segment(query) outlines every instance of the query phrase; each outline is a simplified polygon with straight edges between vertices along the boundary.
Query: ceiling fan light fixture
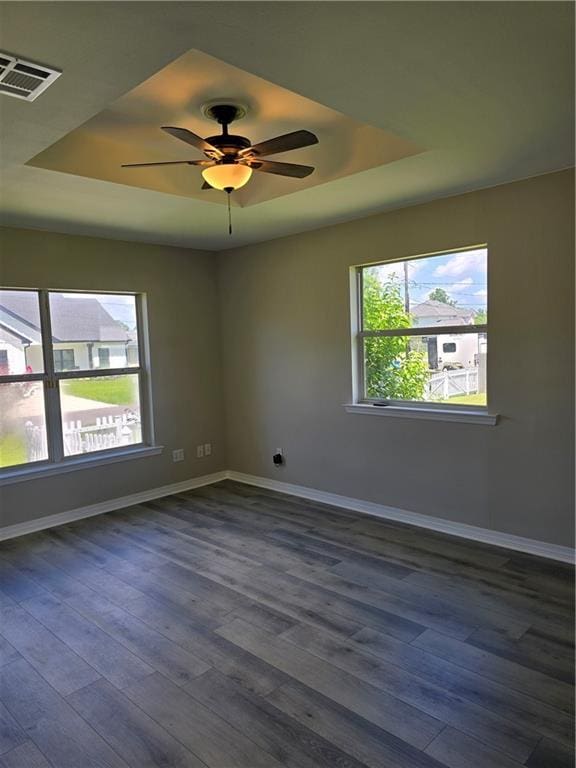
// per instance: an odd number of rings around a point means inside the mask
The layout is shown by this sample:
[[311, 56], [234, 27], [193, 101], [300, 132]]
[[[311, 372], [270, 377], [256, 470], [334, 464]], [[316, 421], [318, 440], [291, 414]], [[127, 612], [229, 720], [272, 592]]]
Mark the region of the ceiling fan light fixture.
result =
[[233, 163], [228, 163], [211, 166], [202, 171], [202, 175], [205, 181], [212, 187], [219, 190], [236, 190], [244, 186], [249, 180], [252, 174], [252, 170], [249, 166]]

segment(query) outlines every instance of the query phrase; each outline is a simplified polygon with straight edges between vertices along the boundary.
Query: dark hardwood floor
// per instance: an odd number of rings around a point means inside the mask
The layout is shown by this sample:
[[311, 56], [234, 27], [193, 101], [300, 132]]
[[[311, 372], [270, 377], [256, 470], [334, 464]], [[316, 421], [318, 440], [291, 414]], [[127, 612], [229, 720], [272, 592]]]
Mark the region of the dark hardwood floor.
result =
[[278, 768], [573, 768], [573, 571], [568, 566], [356, 514], [328, 506], [228, 481], [0, 544], [0, 767], [5, 768]]

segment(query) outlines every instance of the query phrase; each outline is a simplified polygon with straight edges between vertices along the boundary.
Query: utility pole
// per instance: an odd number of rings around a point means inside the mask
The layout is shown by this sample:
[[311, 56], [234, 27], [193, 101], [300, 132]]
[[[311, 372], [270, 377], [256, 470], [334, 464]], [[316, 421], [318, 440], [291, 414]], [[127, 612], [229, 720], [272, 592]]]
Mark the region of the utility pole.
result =
[[408, 262], [404, 261], [403, 265], [404, 269], [404, 278], [405, 300], [405, 310], [408, 315], [410, 312], [409, 286], [408, 271]]

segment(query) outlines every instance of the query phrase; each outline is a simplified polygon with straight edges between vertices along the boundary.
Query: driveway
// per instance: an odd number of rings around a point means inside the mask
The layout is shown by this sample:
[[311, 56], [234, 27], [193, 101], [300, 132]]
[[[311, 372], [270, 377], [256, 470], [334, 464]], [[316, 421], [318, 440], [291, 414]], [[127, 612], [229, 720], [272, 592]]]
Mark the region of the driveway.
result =
[[[95, 423], [96, 416], [110, 416], [121, 415], [125, 410], [126, 406], [112, 404], [75, 396], [63, 394], [61, 398], [63, 415], [66, 421], [79, 420], [84, 424]], [[35, 424], [39, 424], [42, 420], [44, 412], [42, 398], [31, 396], [20, 401], [14, 409], [14, 415], [24, 420], [28, 420]]]

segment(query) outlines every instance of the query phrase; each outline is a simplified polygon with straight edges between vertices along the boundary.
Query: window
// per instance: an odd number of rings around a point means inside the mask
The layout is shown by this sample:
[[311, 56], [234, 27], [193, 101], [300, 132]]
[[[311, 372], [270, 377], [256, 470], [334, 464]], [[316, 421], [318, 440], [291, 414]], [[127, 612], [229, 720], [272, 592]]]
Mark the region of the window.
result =
[[103, 368], [110, 368], [110, 349], [105, 347], [101, 347], [98, 351], [99, 365], [98, 367]]
[[85, 454], [106, 452], [151, 442], [150, 426], [146, 418], [148, 405], [142, 338], [142, 297], [134, 294], [116, 294], [0, 289], [0, 370], [0, 469], [40, 463], [65, 465], [70, 458]]
[[75, 366], [74, 349], [54, 349], [54, 367], [56, 371], [74, 370]]
[[393, 404], [426, 403], [485, 408], [487, 404], [486, 380], [488, 328], [487, 323], [487, 247], [474, 247], [466, 250], [357, 267], [355, 273], [357, 292], [357, 304], [354, 316], [357, 368], [355, 401], [360, 402], [383, 402]]
[[137, 364], [138, 356], [138, 351], [137, 347], [132, 343], [126, 347], [126, 357], [127, 365]]

